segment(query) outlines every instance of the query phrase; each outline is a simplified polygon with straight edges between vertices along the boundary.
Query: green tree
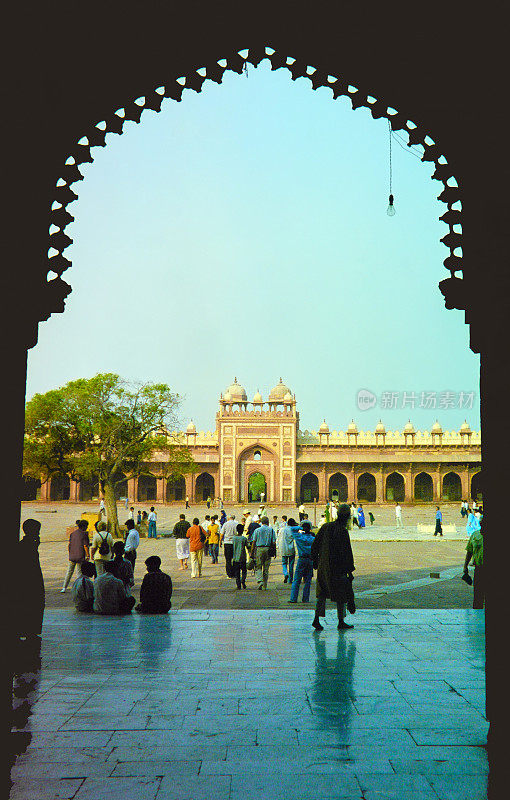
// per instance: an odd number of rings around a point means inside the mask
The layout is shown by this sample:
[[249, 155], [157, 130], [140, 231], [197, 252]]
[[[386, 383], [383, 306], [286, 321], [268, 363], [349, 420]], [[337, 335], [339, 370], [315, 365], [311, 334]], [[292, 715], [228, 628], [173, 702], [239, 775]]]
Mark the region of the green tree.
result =
[[97, 478], [105, 500], [111, 532], [119, 536], [119, 527], [115, 494], [116, 487], [128, 477], [138, 477], [145, 474], [152, 475], [150, 459], [163, 464], [163, 471], [158, 474], [173, 480], [197, 469], [181, 434], [169, 433], [178, 423], [177, 412], [181, 399], [179, 395], [172, 392], [166, 384], [140, 384], [128, 383], [115, 374], [108, 373], [69, 382], [64, 387], [35, 395], [26, 405], [23, 473], [45, 481], [56, 475], [68, 475], [75, 480]]

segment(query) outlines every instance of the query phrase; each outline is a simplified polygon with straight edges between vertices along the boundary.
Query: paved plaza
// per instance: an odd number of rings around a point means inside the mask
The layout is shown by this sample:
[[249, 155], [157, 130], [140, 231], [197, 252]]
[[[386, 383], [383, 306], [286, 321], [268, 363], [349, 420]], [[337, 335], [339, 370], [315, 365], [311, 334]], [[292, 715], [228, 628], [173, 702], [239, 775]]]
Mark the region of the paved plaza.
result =
[[281, 610], [240, 611], [172, 611], [165, 617], [101, 618], [56, 609], [45, 612], [41, 671], [24, 675], [18, 683], [18, 695], [29, 680], [29, 720], [20, 704], [18, 718], [24, 750], [13, 767], [11, 800], [235, 800], [392, 800], [415, 797], [421, 800], [479, 800], [486, 796], [486, 721], [484, 717], [484, 612], [469, 610], [369, 610], [357, 612], [354, 630], [338, 632], [334, 613], [328, 610], [324, 632], [312, 632], [309, 612]]

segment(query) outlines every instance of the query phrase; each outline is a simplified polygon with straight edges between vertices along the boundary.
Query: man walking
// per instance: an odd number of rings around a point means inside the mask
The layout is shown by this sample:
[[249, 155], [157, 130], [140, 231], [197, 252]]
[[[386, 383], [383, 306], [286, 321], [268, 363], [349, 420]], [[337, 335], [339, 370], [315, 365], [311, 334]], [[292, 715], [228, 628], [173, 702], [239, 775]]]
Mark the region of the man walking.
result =
[[313, 576], [313, 561], [311, 555], [311, 547], [314, 541], [314, 537], [311, 531], [311, 523], [306, 520], [301, 523], [301, 527], [297, 526], [290, 528], [297, 548], [299, 556], [293, 581], [292, 580], [291, 595], [288, 603], [297, 603], [301, 580], [303, 580], [303, 587], [302, 602], [305, 603], [309, 602], [311, 583]]
[[267, 516], [261, 517], [261, 525], [255, 529], [251, 547], [251, 555], [256, 557], [256, 576], [259, 590], [267, 589], [268, 576], [271, 557], [271, 552], [276, 552], [276, 536], [273, 528], [269, 526], [269, 520]]
[[303, 503], [301, 503], [298, 508], [299, 518], [300, 523], [304, 518], [305, 511], [305, 507]]
[[466, 547], [466, 556], [464, 564], [463, 580], [469, 577], [468, 571], [468, 567], [472, 559], [474, 565], [473, 596], [473, 609], [483, 609], [485, 596], [485, 580], [483, 562], [483, 534], [480, 525], [472, 531]]
[[189, 497], [190, 496], [186, 495], [185, 502], [185, 509], [189, 509], [190, 508], [189, 501]]
[[224, 552], [226, 567], [226, 573], [229, 578], [234, 577], [232, 565], [233, 553], [233, 540], [236, 533], [236, 528], [235, 515], [231, 515], [221, 528], [220, 535], [220, 545], [224, 545]]
[[218, 564], [219, 546], [220, 537], [219, 530], [219, 526], [217, 523], [217, 515], [213, 515], [212, 519], [207, 531], [208, 535], [207, 542], [212, 560], [211, 564]]
[[150, 512], [148, 518], [148, 538], [158, 538], [157, 533], [156, 525], [157, 515], [153, 507], [151, 507]]
[[443, 536], [442, 527], [442, 513], [439, 506], [436, 507], [435, 522], [435, 529], [434, 536], [438, 535]]
[[347, 525], [351, 511], [348, 504], [341, 504], [338, 510], [337, 520], [326, 524], [321, 527], [311, 547], [311, 554], [315, 568], [317, 568], [316, 603], [315, 615], [312, 625], [316, 630], [321, 631], [323, 627], [320, 622], [320, 618], [325, 616], [326, 598], [336, 602], [338, 618], [338, 629], [342, 630], [354, 627], [344, 622], [346, 604], [351, 614], [355, 612], [354, 596], [352, 589], [352, 573], [355, 568]]
[[77, 528], [72, 531], [69, 537], [68, 549], [69, 557], [69, 564], [62, 589], [60, 593], [65, 593], [76, 567], [78, 567], [78, 575], [81, 576], [81, 566], [85, 560], [89, 560], [89, 540], [87, 532], [88, 522], [80, 519], [76, 521]]
[[293, 529], [296, 525], [295, 519], [291, 518], [279, 534], [279, 548], [282, 560], [282, 570], [284, 578], [283, 582], [292, 584], [294, 573], [295, 551]]
[[134, 573], [135, 564], [137, 555], [137, 549], [139, 545], [140, 539], [138, 531], [136, 529], [134, 519], [131, 518], [126, 521], [126, 527], [128, 531], [124, 544], [124, 555], [130, 562]]
[[[201, 527], [202, 527], [207, 536], [208, 529], [211, 523], [211, 517], [208, 513], [207, 515], [206, 513], [205, 518], [203, 523], [201, 523]], [[204, 546], [204, 555], [207, 556], [209, 555], [209, 546], [208, 539], [206, 539]]]
[[246, 588], [247, 565], [246, 552], [248, 545], [248, 541], [243, 532], [244, 526], [240, 522], [236, 527], [236, 533], [233, 540], [233, 557], [232, 562], [233, 576], [235, 577], [237, 589]]
[[106, 564], [112, 559], [113, 541], [111, 534], [107, 532], [107, 527], [105, 522], [100, 522], [96, 524], [96, 532], [93, 537], [90, 554], [94, 561], [97, 576], [104, 574], [106, 568]]
[[179, 514], [179, 520], [175, 525], [173, 529], [173, 535], [176, 540], [176, 555], [180, 562], [179, 570], [183, 570], [188, 569], [188, 559], [190, 555], [189, 542], [187, 536], [187, 532], [191, 525], [185, 518], [184, 514]]
[[202, 571], [203, 548], [206, 539], [206, 535], [202, 527], [200, 526], [198, 517], [193, 519], [193, 525], [186, 531], [186, 536], [190, 541], [191, 573], [191, 578], [201, 577]]
[[403, 527], [402, 516], [402, 509], [399, 503], [397, 501], [395, 508], [396, 523], [397, 527]]

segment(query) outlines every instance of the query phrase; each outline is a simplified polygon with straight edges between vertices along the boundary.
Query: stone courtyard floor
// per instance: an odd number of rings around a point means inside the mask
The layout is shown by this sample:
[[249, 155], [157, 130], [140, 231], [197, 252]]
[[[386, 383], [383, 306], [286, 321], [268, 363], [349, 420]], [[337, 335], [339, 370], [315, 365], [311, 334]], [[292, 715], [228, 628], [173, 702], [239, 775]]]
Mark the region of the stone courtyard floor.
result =
[[484, 611], [387, 609], [359, 610], [353, 618], [354, 630], [337, 632], [334, 612], [328, 610], [324, 632], [312, 632], [309, 609], [189, 610], [182, 608], [162, 617], [100, 618], [63, 609], [46, 610], [42, 642], [42, 669], [22, 658], [16, 688], [20, 754], [12, 770], [11, 800], [265, 800], [428, 800], [479, 800], [486, 796], [486, 721], [484, 717]]

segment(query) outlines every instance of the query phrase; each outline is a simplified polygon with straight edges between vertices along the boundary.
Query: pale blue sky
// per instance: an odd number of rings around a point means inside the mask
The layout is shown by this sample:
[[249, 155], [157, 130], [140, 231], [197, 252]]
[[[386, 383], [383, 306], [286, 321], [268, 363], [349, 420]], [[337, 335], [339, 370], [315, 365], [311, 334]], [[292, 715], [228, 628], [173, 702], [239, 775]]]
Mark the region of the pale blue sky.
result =
[[[448, 275], [441, 263], [449, 253], [439, 240], [448, 230], [437, 218], [447, 208], [436, 199], [443, 185], [430, 179], [433, 168], [393, 143], [393, 176], [396, 216], [388, 219], [388, 121], [373, 120], [367, 108], [353, 112], [349, 99], [333, 100], [330, 89], [312, 90], [308, 79], [292, 81], [287, 70], [271, 72], [267, 60], [246, 77], [227, 72], [221, 85], [207, 81], [201, 94], [185, 90], [181, 104], [165, 100], [161, 113], [143, 112], [141, 124], [127, 123], [122, 136], [108, 134], [106, 148], [94, 148], [94, 163], [83, 167], [85, 179], [73, 187], [80, 198], [68, 208], [77, 220], [66, 230], [75, 242], [66, 253], [74, 265], [63, 277], [74, 287], [65, 312], [40, 325], [38, 346], [30, 352], [27, 396], [103, 371], [116, 372], [129, 379], [166, 382], [184, 397], [181, 412], [183, 425], [192, 417], [199, 429], [213, 429], [218, 396], [237, 375], [251, 398], [258, 388], [264, 397], [281, 376], [296, 395], [302, 430], [316, 428], [325, 417], [332, 429], [344, 429], [353, 416], [361, 429], [373, 429], [380, 416], [390, 430], [402, 426], [410, 416], [418, 429], [429, 428], [437, 416], [445, 429], [458, 429], [465, 416], [473, 427], [479, 428], [479, 359], [468, 348], [468, 329], [460, 312], [446, 310], [437, 283]], [[357, 409], [356, 391], [370, 388], [380, 401], [382, 391], [405, 392], [476, 392], [472, 409]]]

